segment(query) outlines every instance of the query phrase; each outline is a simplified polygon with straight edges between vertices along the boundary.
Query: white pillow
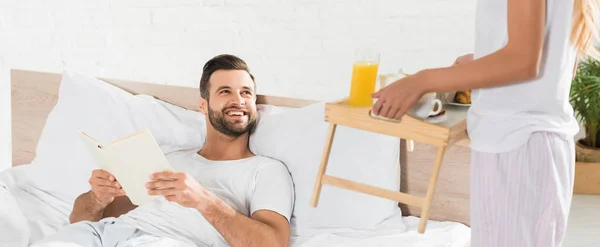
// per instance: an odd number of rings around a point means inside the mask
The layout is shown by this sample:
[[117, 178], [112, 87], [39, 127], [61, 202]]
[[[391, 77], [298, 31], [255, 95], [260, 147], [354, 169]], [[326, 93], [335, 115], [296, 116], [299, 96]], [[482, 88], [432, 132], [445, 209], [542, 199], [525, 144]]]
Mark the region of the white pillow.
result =
[[[261, 117], [256, 129], [250, 138], [250, 149], [256, 154], [267, 156], [281, 161], [288, 167], [295, 185], [296, 199], [292, 220], [297, 235], [308, 229], [333, 229], [337, 228], [372, 229], [389, 217], [401, 213], [396, 202], [352, 191], [340, 189], [327, 185], [323, 185], [318, 207], [314, 208], [309, 206], [329, 126], [324, 120], [324, 103], [317, 103], [304, 108], [292, 109], [279, 113]], [[399, 192], [400, 187], [399, 138], [359, 130], [341, 126], [337, 126], [326, 174]]]
[[200, 112], [186, 109], [157, 99], [149, 95], [135, 95], [135, 96], [146, 100], [149, 107], [144, 110], [142, 109], [134, 114], [132, 114], [136, 121], [138, 126], [146, 126], [151, 129], [154, 136], [164, 152], [168, 153], [190, 148], [196, 149], [200, 149], [204, 144], [206, 136], [206, 123], [204, 115]]
[[[205, 127], [204, 119], [200, 113], [193, 116], [183, 114], [184, 110], [171, 107], [166, 107], [157, 100], [147, 97], [137, 97], [123, 90], [103, 81], [65, 69], [59, 90], [58, 102], [49, 115], [40, 137], [36, 151], [36, 156], [32, 163], [37, 168], [32, 179], [37, 186], [66, 200], [73, 200], [80, 194], [90, 189], [88, 180], [92, 170], [98, 167], [81, 140], [78, 131], [83, 131], [102, 143], [109, 143], [137, 131], [149, 128], [165, 154], [177, 150], [193, 148], [201, 146], [205, 140], [203, 135]], [[181, 121], [194, 122], [186, 125]]]

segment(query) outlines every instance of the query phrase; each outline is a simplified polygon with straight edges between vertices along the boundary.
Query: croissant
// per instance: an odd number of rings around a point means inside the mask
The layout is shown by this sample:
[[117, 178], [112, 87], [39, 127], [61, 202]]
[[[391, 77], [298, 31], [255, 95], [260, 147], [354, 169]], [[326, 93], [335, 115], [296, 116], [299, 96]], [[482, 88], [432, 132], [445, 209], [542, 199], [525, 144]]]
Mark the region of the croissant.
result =
[[456, 103], [465, 104], [471, 104], [471, 90], [466, 90], [468, 91], [460, 91], [456, 92], [454, 100]]

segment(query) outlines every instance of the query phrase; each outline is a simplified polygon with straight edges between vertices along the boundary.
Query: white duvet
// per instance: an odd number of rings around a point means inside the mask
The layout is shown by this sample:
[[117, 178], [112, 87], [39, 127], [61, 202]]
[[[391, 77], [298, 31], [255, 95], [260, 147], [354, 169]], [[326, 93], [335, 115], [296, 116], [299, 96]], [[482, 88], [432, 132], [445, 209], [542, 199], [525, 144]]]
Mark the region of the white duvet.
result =
[[[31, 168], [27, 166], [20, 166], [0, 173], [0, 246], [15, 247], [28, 246], [42, 238], [55, 232], [68, 223], [68, 216], [71, 210], [71, 203], [61, 199], [33, 186], [28, 180], [27, 171]], [[399, 216], [390, 218], [377, 229], [370, 231], [361, 231], [349, 229], [336, 229], [333, 234], [331, 229], [326, 231], [316, 230], [309, 232], [304, 232], [302, 236], [293, 235], [291, 239], [291, 246], [295, 247], [340, 246], [399, 246], [408, 247], [412, 246], [427, 247], [469, 247], [470, 229], [462, 224], [451, 222], [443, 222], [429, 221], [426, 234], [419, 234], [417, 230], [420, 218]], [[405, 230], [401, 230], [403, 225], [407, 226]]]
[[[399, 215], [384, 222], [380, 229], [369, 231], [348, 230], [335, 233], [320, 233], [316, 230], [314, 234], [310, 234], [303, 236], [292, 236], [292, 246], [308, 246], [312, 247], [323, 246], [343, 247], [382, 246], [423, 247], [465, 247], [470, 246], [470, 229], [465, 225], [453, 222], [442, 222], [432, 221], [428, 222], [427, 229], [424, 234], [418, 234], [418, 227], [420, 220], [418, 217], [403, 217]], [[394, 229], [395, 225], [403, 225], [407, 228], [403, 231]], [[395, 229], [401, 228], [399, 226]]]
[[56, 231], [68, 223], [68, 216], [71, 210], [71, 203], [60, 199], [41, 190], [33, 186], [27, 175], [28, 171], [33, 170], [28, 166], [19, 166], [0, 173], [0, 223], [0, 246], [26, 246]]
[[19, 207], [19, 204], [11, 194], [6, 185], [0, 181], [0, 246], [23, 246], [27, 244], [30, 236], [30, 230], [26, 219]]

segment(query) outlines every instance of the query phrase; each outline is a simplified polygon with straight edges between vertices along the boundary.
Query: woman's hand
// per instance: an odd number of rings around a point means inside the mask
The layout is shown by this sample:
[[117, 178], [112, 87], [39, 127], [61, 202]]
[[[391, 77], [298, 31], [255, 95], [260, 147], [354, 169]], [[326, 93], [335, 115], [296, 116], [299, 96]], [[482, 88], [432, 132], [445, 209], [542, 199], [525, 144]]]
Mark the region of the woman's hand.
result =
[[377, 100], [372, 110], [375, 115], [398, 120], [401, 119], [404, 114], [417, 103], [420, 98], [427, 92], [425, 81], [420, 73], [419, 73], [402, 78], [381, 89], [371, 96]]
[[457, 57], [452, 67], [459, 65], [465, 64], [470, 62], [473, 61], [473, 54], [468, 54], [461, 56]]

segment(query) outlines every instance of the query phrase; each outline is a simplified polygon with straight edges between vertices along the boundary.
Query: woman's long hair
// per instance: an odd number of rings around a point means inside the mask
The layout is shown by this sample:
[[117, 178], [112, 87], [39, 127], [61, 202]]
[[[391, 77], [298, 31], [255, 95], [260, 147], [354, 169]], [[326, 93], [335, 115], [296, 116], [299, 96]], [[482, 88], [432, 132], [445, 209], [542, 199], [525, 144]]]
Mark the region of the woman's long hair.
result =
[[572, 24], [572, 29], [570, 38], [572, 43], [578, 51], [580, 57], [591, 57], [600, 60], [600, 51], [599, 53], [596, 47], [599, 37], [599, 30], [598, 24], [600, 16], [599, 17], [600, 0], [574, 0], [574, 4]]

